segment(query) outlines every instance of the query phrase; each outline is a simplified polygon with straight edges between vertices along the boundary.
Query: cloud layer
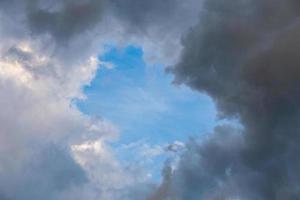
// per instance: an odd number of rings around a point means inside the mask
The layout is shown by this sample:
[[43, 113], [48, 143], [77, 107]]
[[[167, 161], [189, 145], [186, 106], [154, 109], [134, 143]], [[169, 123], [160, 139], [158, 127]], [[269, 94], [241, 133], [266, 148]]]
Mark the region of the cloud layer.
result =
[[[67, 199], [130, 199], [175, 200], [218, 199], [265, 200], [298, 199], [300, 195], [299, 128], [299, 66], [300, 3], [296, 0], [226, 0], [151, 1], [131, 0], [65, 0], [61, 1], [31, 0], [0, 0], [0, 36], [2, 40], [0, 47], [0, 163], [0, 198], [6, 200]], [[104, 43], [133, 43], [143, 46], [147, 62], [158, 61], [168, 64], [178, 63], [168, 69], [175, 77], [175, 83], [188, 85], [196, 91], [203, 92], [212, 97], [218, 108], [220, 118], [237, 119], [243, 124], [241, 130], [227, 126], [219, 126], [202, 141], [192, 140], [187, 144], [176, 166], [168, 161], [162, 173], [165, 178], [157, 191], [140, 169], [125, 169], [118, 163], [106, 142], [117, 136], [119, 131], [110, 123], [101, 119], [93, 119], [81, 113], [73, 103], [73, 99], [84, 98], [82, 88], [90, 83], [99, 67], [97, 58]], [[179, 40], [182, 36], [182, 47]], [[181, 51], [181, 57], [176, 57]]]

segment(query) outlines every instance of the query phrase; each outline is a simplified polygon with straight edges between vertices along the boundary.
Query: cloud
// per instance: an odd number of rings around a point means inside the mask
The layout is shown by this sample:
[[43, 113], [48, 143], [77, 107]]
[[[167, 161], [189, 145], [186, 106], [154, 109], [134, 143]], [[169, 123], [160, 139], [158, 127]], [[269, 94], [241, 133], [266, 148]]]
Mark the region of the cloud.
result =
[[52, 49], [52, 54], [63, 55], [65, 60], [73, 59], [76, 57], [81, 57], [95, 52], [95, 48], [100, 53], [100, 44], [114, 42], [120, 43], [141, 45], [146, 52], [145, 57], [148, 62], [163, 62], [167, 64], [174, 63], [181, 49], [180, 40], [181, 35], [188, 29], [197, 22], [197, 17], [201, 7], [202, 1], [194, 0], [189, 0], [184, 2], [176, 0], [159, 1], [115, 0], [77, 0], [73, 1], [69, 0], [58, 1], [34, 0], [27, 0], [23, 1], [17, 0], [10, 1], [2, 0], [0, 9], [2, 15], [1, 26], [4, 28], [1, 34], [5, 34], [6, 37], [11, 37], [20, 38], [29, 35], [36, 40], [40, 40], [45, 45], [44, 49]]
[[82, 187], [87, 181], [85, 173], [77, 163], [73, 159], [68, 152], [65, 151], [54, 145], [50, 145], [42, 149], [37, 149], [33, 148], [32, 151], [37, 150], [36, 152], [31, 152], [31, 157], [25, 159], [16, 166], [4, 166], [8, 163], [2, 160], [3, 165], [0, 172], [1, 181], [0, 185], [1, 189], [1, 194], [8, 199], [33, 199], [31, 200], [40, 199], [60, 199], [60, 196], [68, 192], [71, 188]]
[[[110, 1], [112, 12], [113, 14], [128, 24], [131, 30], [132, 31], [141, 31], [145, 33], [152, 26], [160, 26], [164, 25], [168, 26], [168, 23], [174, 23], [175, 18], [177, 18], [176, 14], [179, 12], [183, 12], [181, 14], [185, 15], [189, 14], [182, 11], [186, 8], [180, 9], [183, 4], [184, 5], [181, 1], [173, 0], [167, 0], [162, 2], [158, 0], [149, 1], [129, 0], [121, 1], [123, 0], [112, 0]], [[181, 23], [178, 20], [177, 23]]]
[[63, 42], [71, 37], [89, 30], [93, 28], [101, 19], [102, 14], [102, 10], [105, 5], [105, 1], [101, 0], [73, 1], [66, 0], [61, 2], [50, 3], [45, 1], [28, 1], [28, 8], [27, 19], [32, 32], [36, 34], [40, 34], [47, 33], [51, 35], [59, 42]]
[[[299, 163], [298, 154], [300, 149], [297, 144], [299, 140], [299, 94], [299, 44], [299, 2], [294, 0], [282, 1], [258, 1], [254, 0], [244, 1], [217, 1], [212, 0], [204, 2], [203, 10], [200, 16], [198, 25], [191, 29], [183, 40], [184, 48], [179, 62], [173, 67], [168, 70], [175, 75], [175, 83], [188, 85], [197, 91], [204, 92], [213, 98], [218, 108], [220, 118], [238, 118], [243, 126], [242, 134], [233, 134], [237, 131], [222, 127], [217, 129], [208, 140], [197, 144], [189, 144], [190, 149], [182, 156], [178, 169], [173, 172], [172, 177], [166, 176], [168, 195], [164, 197], [159, 196], [155, 199], [187, 199], [274, 199], [299, 199]], [[166, 188], [164, 183], [161, 187]]]
[[[117, 129], [105, 120], [93, 119], [80, 113], [72, 103], [72, 98], [83, 98], [81, 90], [82, 86], [90, 82], [97, 68], [97, 63], [91, 58], [76, 66], [66, 68], [59, 60], [49, 58], [48, 54], [35, 48], [32, 41], [24, 41], [8, 48], [1, 46], [0, 71], [0, 103], [1, 107], [0, 118], [1, 125], [0, 130], [0, 160], [1, 164], [0, 171], [0, 192], [4, 199], [81, 199], [86, 197], [82, 195], [72, 198], [73, 194], [80, 193], [81, 189], [86, 187], [90, 180], [80, 163], [75, 160], [73, 154], [70, 150], [70, 145], [80, 143], [86, 140], [97, 138], [104, 141], [114, 138], [118, 133]], [[99, 197], [103, 194], [99, 191], [93, 193]], [[110, 159], [113, 160], [113, 154]]]
[[[239, 162], [240, 157], [239, 153], [243, 147], [243, 140], [242, 133], [228, 126], [218, 126], [213, 133], [204, 138], [199, 141], [192, 139], [186, 144], [186, 147], [183, 151], [178, 162], [175, 166], [168, 161], [163, 172], [164, 180], [162, 184], [151, 199], [167, 199], [169, 198], [178, 200], [183, 199], [213, 199], [215, 198], [226, 199], [227, 197], [221, 195], [228, 190], [228, 192], [234, 192], [245, 185], [230, 185], [231, 180], [231, 172], [235, 170], [235, 167], [241, 167], [242, 163]], [[229, 191], [231, 187], [237, 187], [233, 191]], [[247, 188], [248, 184], [244, 187]]]
[[[120, 163], [115, 160], [112, 153], [104, 142], [100, 140], [94, 140], [78, 145], [72, 145], [72, 151], [74, 152], [76, 160], [78, 161], [88, 174], [87, 175], [91, 181], [85, 191], [90, 195], [94, 195], [94, 197], [90, 197], [90, 199], [99, 198], [106, 200], [115, 199], [123, 199], [128, 200], [132, 199], [141, 200], [145, 199], [154, 189], [154, 185], [147, 181], [148, 178], [144, 172], [139, 170], [137, 166], [129, 167], [131, 166], [125, 168], [120, 165]], [[96, 194], [102, 194], [97, 196]]]

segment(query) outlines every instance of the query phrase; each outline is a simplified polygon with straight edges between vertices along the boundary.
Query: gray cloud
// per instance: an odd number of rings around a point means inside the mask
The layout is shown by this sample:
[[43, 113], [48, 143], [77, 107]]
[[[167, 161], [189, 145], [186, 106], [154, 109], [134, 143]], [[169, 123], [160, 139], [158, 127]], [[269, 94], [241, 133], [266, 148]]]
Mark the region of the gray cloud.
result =
[[175, 23], [178, 25], [179, 21], [175, 22], [175, 18], [177, 18], [176, 14], [185, 14], [182, 12], [184, 8], [179, 9], [181, 5], [180, 1], [174, 0], [159, 1], [159, 0], [148, 1], [130, 0], [124, 0], [126, 1], [118, 0], [112, 0], [110, 1], [112, 13], [118, 18], [120, 18], [123, 22], [127, 24], [129, 31], [133, 32], [137, 31], [145, 34], [150, 27], [155, 26], [162, 26], [174, 27]]
[[74, 0], [76, 1], [66, 0], [59, 1], [57, 0], [50, 1], [44, 0], [26, 0], [22, 1], [18, 0], [2, 0], [0, 8], [1, 26], [3, 29], [0, 34], [6, 37], [22, 38], [27, 36], [41, 43], [43, 50], [49, 51], [61, 60], [65, 60], [65, 65], [71, 66], [75, 61], [81, 60], [97, 51], [98, 54], [103, 44], [114, 42], [125, 44], [134, 44], [142, 46], [145, 53], [145, 59], [150, 62], [163, 62], [168, 65], [176, 60], [181, 49], [180, 41], [180, 37], [186, 30], [197, 22], [199, 12], [201, 8], [202, 0], [190, 0], [186, 1], [172, 0], [163, 1], [133, 0]]
[[28, 159], [18, 164], [18, 166], [6, 166], [9, 167], [5, 171], [1, 170], [0, 174], [1, 180], [0, 184], [1, 194], [8, 199], [21, 200], [25, 200], [30, 199], [34, 200], [43, 199], [59, 199], [60, 196], [71, 191], [72, 187], [81, 187], [88, 181], [84, 172], [78, 164], [73, 159], [68, 152], [55, 145], [44, 146], [46, 147], [30, 150], [39, 150], [35, 152], [32, 152], [32, 156]]
[[[240, 144], [235, 144], [230, 132], [224, 134], [230, 138], [221, 141], [213, 136], [206, 143], [194, 145], [182, 156], [182, 160], [174, 174], [174, 178], [170, 181], [176, 195], [174, 199], [229, 199], [234, 198], [246, 200], [251, 199], [271, 200], [280, 199], [296, 199], [300, 198], [299, 182], [300, 178], [298, 170], [300, 162], [298, 157], [300, 150], [298, 143], [300, 142], [299, 131], [299, 86], [300, 75], [299, 66], [300, 62], [298, 54], [300, 50], [299, 40], [300, 32], [299, 16], [300, 6], [298, 1], [292, 0], [284, 1], [254, 0], [240, 1], [236, 0], [224, 1], [209, 0], [204, 2], [204, 7], [200, 17], [199, 24], [191, 30], [183, 40], [183, 50], [181, 59], [175, 67], [169, 69], [175, 76], [175, 83], [188, 85], [197, 91], [204, 92], [213, 98], [219, 110], [220, 117], [231, 118], [238, 118], [243, 125], [242, 138], [244, 142]], [[218, 130], [212, 135], [219, 135]]]
[[32, 32], [37, 34], [48, 33], [60, 42], [65, 42], [71, 37], [89, 30], [93, 28], [100, 21], [102, 14], [102, 10], [104, 6], [105, 1], [101, 0], [75, 1], [71, 1], [68, 0], [60, 2], [55, 2], [50, 4], [44, 1], [29, 1], [28, 6], [27, 15], [27, 19]]
[[155, 27], [160, 30], [161, 34], [170, 34], [171, 31], [181, 32], [181, 29], [185, 29], [196, 21], [195, 17], [202, 1], [192, 0], [186, 4], [181, 1], [175, 0], [157, 1], [159, 0], [150, 1], [126, 0], [122, 1], [118, 0], [77, 0], [73, 1], [69, 0], [58, 1], [34, 0], [24, 0], [26, 1], [15, 0], [11, 1], [3, 0], [0, 2], [2, 11], [10, 15], [28, 25], [30, 30], [33, 35], [39, 35], [48, 34], [58, 42], [64, 44], [74, 37], [89, 32], [102, 32], [103, 28], [109, 29], [106, 27], [102, 27], [95, 28], [104, 21], [108, 22], [104, 26], [112, 25], [111, 21], [116, 20], [121, 23], [117, 24], [131, 33], [140, 33], [145, 34], [151, 31]]

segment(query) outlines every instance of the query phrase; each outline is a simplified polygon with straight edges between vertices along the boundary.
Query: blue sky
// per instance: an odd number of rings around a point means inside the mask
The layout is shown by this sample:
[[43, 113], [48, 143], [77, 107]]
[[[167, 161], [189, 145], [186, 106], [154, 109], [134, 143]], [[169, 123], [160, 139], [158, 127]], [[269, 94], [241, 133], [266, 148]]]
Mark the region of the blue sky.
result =
[[[119, 48], [108, 45], [104, 54], [99, 56], [99, 60], [102, 63], [93, 82], [89, 86], [84, 89], [87, 99], [83, 101], [78, 102], [78, 106], [82, 112], [95, 117], [102, 117], [110, 121], [120, 129], [121, 134], [119, 140], [111, 145], [123, 152], [119, 154], [120, 160], [127, 161], [139, 161], [143, 164], [148, 165], [150, 170], [159, 174], [160, 170], [155, 169], [161, 167], [166, 156], [155, 156], [159, 147], [177, 141], [185, 141], [190, 137], [199, 136], [210, 131], [216, 123], [215, 119], [216, 111], [213, 103], [210, 98], [205, 95], [195, 92], [184, 86], [177, 86], [172, 84], [173, 76], [165, 73], [164, 66], [160, 64], [147, 65], [143, 59], [143, 51], [140, 47], [132, 45], [124, 48]], [[141, 151], [141, 148], [154, 152], [153, 160], [143, 160], [137, 151]]]

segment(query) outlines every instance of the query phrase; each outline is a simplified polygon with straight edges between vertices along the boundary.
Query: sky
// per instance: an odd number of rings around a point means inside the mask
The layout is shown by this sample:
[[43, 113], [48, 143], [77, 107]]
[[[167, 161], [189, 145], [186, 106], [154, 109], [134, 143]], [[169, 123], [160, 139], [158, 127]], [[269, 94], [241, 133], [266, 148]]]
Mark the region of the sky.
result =
[[[103, 116], [117, 125], [124, 133], [124, 142], [126, 142], [126, 136], [130, 140], [145, 138], [151, 142], [171, 142], [177, 139], [181, 140], [189, 136], [192, 136], [201, 132], [208, 132], [213, 127], [216, 116], [215, 109], [213, 103], [209, 97], [197, 93], [185, 87], [172, 85], [172, 75], [167, 75], [162, 64], [156, 64], [147, 66], [143, 59], [143, 52], [140, 47], [132, 46], [128, 46], [122, 49], [111, 47], [104, 54], [99, 56], [99, 60], [108, 64], [111, 64], [111, 68], [101, 64], [96, 76], [89, 86], [85, 87], [84, 92], [88, 98], [78, 103], [80, 110], [90, 115], [99, 116]], [[175, 125], [180, 122], [180, 126]]]
[[[124, 47], [117, 47], [107, 45], [103, 54], [98, 57], [100, 65], [96, 75], [90, 85], [84, 88], [86, 99], [78, 102], [77, 105], [82, 112], [91, 116], [98, 117], [103, 117], [117, 126], [121, 133], [117, 141], [114, 141], [112, 144], [122, 161], [130, 162], [134, 161], [145, 165], [152, 164], [149, 166], [143, 166], [148, 168], [150, 174], [155, 174], [155, 180], [160, 179], [160, 172], [164, 162], [168, 157], [164, 152], [164, 148], [173, 143], [184, 143], [193, 137], [197, 137], [209, 133], [217, 123], [216, 112], [213, 102], [207, 95], [197, 93], [186, 87], [182, 86], [176, 86], [172, 84], [173, 76], [165, 71], [163, 64], [157, 63], [147, 65], [144, 60], [142, 47], [131, 45]], [[152, 155], [147, 159], [147, 152]], [[146, 151], [141, 153], [138, 151]]]
[[295, 0], [125, 0], [0, 0], [0, 200], [219, 200], [300, 200], [300, 145], [300, 95], [299, 83], [300, 47], [300, 2]]

